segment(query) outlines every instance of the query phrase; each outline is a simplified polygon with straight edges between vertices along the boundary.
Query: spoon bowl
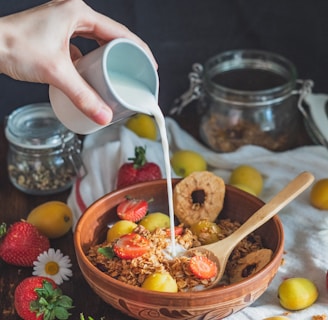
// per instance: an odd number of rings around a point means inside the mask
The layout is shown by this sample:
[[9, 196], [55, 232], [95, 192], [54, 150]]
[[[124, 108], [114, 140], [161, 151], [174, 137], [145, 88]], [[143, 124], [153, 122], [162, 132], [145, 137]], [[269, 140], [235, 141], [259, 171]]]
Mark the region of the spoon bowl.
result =
[[217, 265], [217, 274], [215, 280], [206, 289], [216, 286], [223, 276], [230, 254], [239, 242], [248, 235], [264, 224], [311, 185], [314, 180], [314, 176], [308, 172], [303, 172], [290, 182], [277, 194], [268, 202], [258, 210], [244, 223], [234, 232], [224, 239], [211, 244], [202, 246], [188, 250], [186, 254], [188, 255], [196, 251], [204, 253]]

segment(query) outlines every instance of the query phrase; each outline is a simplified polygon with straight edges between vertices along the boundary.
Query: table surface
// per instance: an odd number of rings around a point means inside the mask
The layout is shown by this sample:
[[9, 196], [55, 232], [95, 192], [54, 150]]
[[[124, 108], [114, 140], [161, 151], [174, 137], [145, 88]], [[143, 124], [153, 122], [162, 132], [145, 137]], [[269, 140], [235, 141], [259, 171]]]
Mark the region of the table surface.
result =
[[[96, 320], [101, 318], [115, 320], [127, 320], [132, 318], [125, 315], [103, 302], [91, 289], [84, 279], [80, 271], [75, 255], [73, 240], [73, 234], [70, 232], [59, 239], [51, 240], [51, 247], [61, 250], [64, 255], [68, 255], [71, 258], [73, 275], [69, 281], [66, 281], [60, 286], [64, 294], [72, 297], [75, 308], [71, 310], [72, 315], [71, 319], [79, 319], [79, 314], [83, 312], [85, 316], [90, 315]], [[56, 200], [65, 202], [69, 194], [70, 190], [59, 194], [46, 196], [33, 196], [25, 194], [13, 187], [9, 180], [6, 168], [6, 158], [8, 147], [4, 134], [3, 126], [0, 126], [0, 221], [4, 221], [9, 225], [21, 219], [26, 218], [27, 214], [35, 207], [47, 201]], [[32, 275], [32, 268], [25, 268], [12, 266], [0, 261], [0, 319], [5, 320], [16, 320], [21, 318], [15, 312], [13, 301], [13, 296], [17, 284], [25, 278]], [[195, 113], [192, 109], [186, 110], [179, 116], [175, 118], [181, 126], [197, 138], [197, 133], [195, 133]], [[299, 136], [298, 145], [310, 144], [309, 138], [303, 129]]]

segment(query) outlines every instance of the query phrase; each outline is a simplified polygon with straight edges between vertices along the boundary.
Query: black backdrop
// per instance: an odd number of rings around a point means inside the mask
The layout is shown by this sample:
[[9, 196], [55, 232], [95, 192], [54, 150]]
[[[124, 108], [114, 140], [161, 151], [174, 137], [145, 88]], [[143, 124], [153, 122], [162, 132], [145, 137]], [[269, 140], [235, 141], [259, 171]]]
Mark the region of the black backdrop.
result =
[[[126, 25], [146, 41], [151, 48], [159, 64], [160, 88], [160, 104], [164, 112], [168, 111], [173, 100], [188, 88], [189, 82], [187, 76], [194, 62], [204, 62], [213, 55], [232, 49], [257, 49], [266, 50], [278, 53], [291, 60], [296, 66], [301, 79], [313, 79], [315, 83], [314, 92], [328, 92], [327, 78], [328, 62], [328, 0], [180, 0], [85, 0], [91, 7], [113, 18]], [[0, 120], [14, 109], [20, 106], [35, 102], [48, 101], [48, 90], [47, 85], [31, 84], [10, 79], [4, 75], [0, 75]], [[4, 15], [46, 2], [39, 0], [0, 0], [0, 15]], [[77, 43], [85, 54], [95, 47], [95, 43], [89, 40], [77, 39]]]

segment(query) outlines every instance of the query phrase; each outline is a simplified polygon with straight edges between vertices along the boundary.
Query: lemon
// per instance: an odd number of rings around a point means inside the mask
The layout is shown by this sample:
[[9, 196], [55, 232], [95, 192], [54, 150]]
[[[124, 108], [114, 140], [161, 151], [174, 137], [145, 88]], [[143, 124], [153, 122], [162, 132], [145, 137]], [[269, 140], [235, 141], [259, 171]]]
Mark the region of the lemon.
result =
[[253, 190], [247, 186], [239, 184], [230, 184], [233, 186], [237, 188], [246, 192], [255, 196], [257, 196]]
[[232, 171], [229, 181], [229, 184], [233, 185], [251, 193], [257, 196], [261, 194], [263, 187], [263, 178], [260, 172], [255, 168], [249, 165], [241, 165], [237, 167]]
[[290, 278], [283, 281], [280, 285], [278, 289], [278, 296], [281, 306], [286, 309], [291, 310], [299, 310], [304, 309], [312, 305], [317, 299], [319, 294], [316, 286], [311, 280], [304, 278], [298, 277], [300, 278]]
[[136, 114], [130, 118], [126, 121], [125, 126], [139, 136], [143, 138], [146, 138], [152, 140], [156, 140], [157, 136], [157, 128], [155, 120], [151, 116], [144, 114]]
[[134, 222], [126, 220], [121, 220], [117, 222], [107, 231], [107, 241], [110, 242], [114, 241], [115, 240], [126, 234], [130, 233], [138, 226]]
[[310, 201], [313, 206], [321, 210], [328, 210], [328, 178], [324, 179], [322, 179], [317, 181], [313, 186], [310, 193]]
[[188, 150], [179, 150], [174, 153], [171, 158], [171, 165], [174, 171], [177, 175], [182, 177], [186, 177], [190, 174], [197, 171], [204, 171], [207, 169], [207, 165], [206, 161], [201, 154], [198, 153], [194, 151]]
[[58, 238], [64, 235], [71, 229], [72, 225], [72, 212], [70, 208], [63, 202], [59, 201], [49, 201], [38, 206], [33, 209], [28, 215], [26, 221], [36, 226], [38, 230], [46, 236], [51, 239]]
[[166, 292], [176, 292], [178, 291], [178, 287], [175, 279], [168, 273], [161, 273], [157, 272], [155, 273], [150, 275], [146, 278], [142, 284], [142, 288], [155, 291]]

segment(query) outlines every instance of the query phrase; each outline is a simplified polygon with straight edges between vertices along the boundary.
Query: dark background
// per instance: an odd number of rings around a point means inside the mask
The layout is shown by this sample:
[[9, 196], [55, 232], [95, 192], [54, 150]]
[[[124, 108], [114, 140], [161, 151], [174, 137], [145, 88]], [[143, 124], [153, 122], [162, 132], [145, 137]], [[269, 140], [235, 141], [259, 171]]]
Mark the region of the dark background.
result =
[[[327, 92], [328, 48], [328, 0], [322, 0], [246, 0], [86, 0], [88, 4], [95, 9], [126, 25], [149, 44], [159, 64], [160, 88], [160, 104], [164, 112], [168, 111], [174, 99], [186, 90], [189, 86], [188, 74], [191, 70], [191, 65], [195, 62], [203, 63], [212, 56], [230, 49], [261, 49], [281, 54], [292, 61], [296, 66], [300, 79], [313, 79], [315, 83], [314, 92]], [[10, 79], [4, 75], [0, 75], [0, 121], [3, 121], [3, 117], [17, 107], [34, 102], [48, 101], [48, 89], [47, 85], [31, 84]], [[34, 0], [0, 0], [0, 15], [4, 15], [40, 4], [48, 1]], [[95, 47], [95, 43], [88, 40], [79, 39], [77, 42], [84, 54]]]

